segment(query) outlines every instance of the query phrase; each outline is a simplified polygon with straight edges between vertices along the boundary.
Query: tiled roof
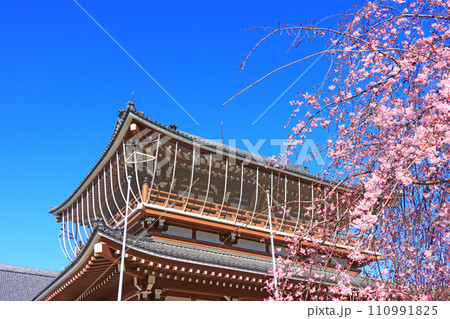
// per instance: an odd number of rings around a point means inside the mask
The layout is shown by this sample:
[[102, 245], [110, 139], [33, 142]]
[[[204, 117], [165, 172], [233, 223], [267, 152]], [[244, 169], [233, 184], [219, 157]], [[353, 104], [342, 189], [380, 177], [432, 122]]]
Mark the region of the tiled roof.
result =
[[[212, 266], [264, 274], [268, 272], [272, 267], [271, 259], [258, 256], [241, 253], [237, 251], [232, 251], [220, 250], [213, 247], [206, 247], [190, 244], [149, 237], [143, 238], [127, 235], [127, 247], [139, 250], [147, 254], [170, 259]], [[94, 229], [83, 248], [78, 255], [48, 286], [49, 287], [55, 283], [67, 273], [85, 254], [93, 239], [98, 235], [105, 236], [120, 243], [122, 242], [123, 231], [119, 229], [112, 229], [105, 225], [104, 220], [96, 220], [93, 224]], [[323, 275], [321, 282], [331, 285], [337, 284], [335, 277], [339, 274], [336, 270], [329, 268], [316, 268], [311, 270], [313, 274]], [[364, 287], [368, 285], [374, 286], [375, 280], [359, 274], [350, 274], [350, 282], [353, 287]], [[307, 280], [307, 278], [301, 277], [297, 277], [294, 279], [303, 280]], [[43, 287], [41, 294], [48, 287]]]
[[[250, 159], [261, 165], [267, 166], [269, 163], [266, 157], [259, 155], [210, 140], [193, 135], [179, 130], [175, 128], [171, 125], [167, 126], [151, 119], [145, 116], [143, 112], [137, 111], [132, 103], [128, 103], [126, 110], [119, 110], [118, 116], [113, 134], [108, 145], [100, 158], [78, 186], [68, 198], [61, 205], [50, 208], [50, 213], [53, 213], [65, 205], [76, 192], [82, 187], [85, 182], [100, 164], [114, 143], [122, 128], [125, 121], [130, 113], [163, 129], [171, 132], [181, 137], [192, 141], [201, 145], [208, 146], [217, 149], [222, 150], [226, 153], [236, 154], [236, 155], [245, 159]], [[316, 175], [311, 174], [305, 166], [298, 166], [290, 164], [284, 164], [280, 163], [280, 165], [288, 172], [318, 180], [321, 180]], [[322, 180], [328, 182], [330, 181]]]
[[[266, 274], [272, 267], [272, 263], [271, 259], [258, 256], [245, 254], [237, 251], [232, 251], [220, 250], [213, 247], [208, 247], [184, 243], [149, 237], [143, 238], [131, 235], [127, 235], [127, 246], [131, 248], [140, 248], [149, 253], [185, 261], [241, 270]], [[312, 274], [323, 275], [321, 282], [332, 285], [336, 284], [336, 278], [340, 274], [337, 270], [330, 268], [319, 267], [311, 269]], [[97, 220], [94, 224], [97, 230], [101, 233], [107, 234], [115, 238], [118, 242], [122, 242], [123, 236], [123, 231], [119, 229], [112, 229], [106, 226], [103, 220]], [[353, 287], [364, 287], [369, 284], [374, 285], [374, 280], [368, 277], [358, 274], [350, 274], [350, 282]], [[300, 276], [295, 277], [299, 280], [307, 280], [307, 278]]]
[[59, 273], [58, 271], [54, 271], [16, 266], [0, 264], [0, 301], [26, 301], [31, 300], [36, 294], [50, 283]]

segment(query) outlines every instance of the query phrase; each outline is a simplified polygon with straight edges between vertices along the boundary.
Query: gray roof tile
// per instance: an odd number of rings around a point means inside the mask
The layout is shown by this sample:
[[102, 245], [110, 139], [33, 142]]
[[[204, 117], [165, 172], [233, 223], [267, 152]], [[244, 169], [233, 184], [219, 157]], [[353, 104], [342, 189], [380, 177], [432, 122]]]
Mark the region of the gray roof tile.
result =
[[54, 271], [16, 266], [0, 264], [0, 301], [26, 301], [30, 300], [41, 290], [51, 282], [59, 273], [58, 271]]

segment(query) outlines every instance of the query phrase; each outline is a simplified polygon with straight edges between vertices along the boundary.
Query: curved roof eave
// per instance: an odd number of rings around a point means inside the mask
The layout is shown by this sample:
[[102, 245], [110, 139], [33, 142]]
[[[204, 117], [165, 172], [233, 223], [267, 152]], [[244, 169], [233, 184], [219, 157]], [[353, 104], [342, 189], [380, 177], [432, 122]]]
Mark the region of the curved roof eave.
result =
[[[136, 120], [177, 140], [193, 145], [195, 144], [204, 149], [230, 157], [234, 158], [240, 161], [245, 161], [254, 165], [265, 168], [268, 164], [266, 158], [262, 156], [199, 137], [194, 135], [177, 130], [171, 129], [144, 116], [139, 112], [127, 109], [123, 115], [120, 125], [119, 122], [108, 145], [100, 158], [82, 181], [68, 198], [58, 206], [51, 208], [50, 213], [56, 216], [67, 207], [84, 191], [86, 187], [93, 179], [103, 167], [102, 163], [108, 160], [120, 145], [121, 142], [126, 133], [128, 128], [133, 120]], [[271, 166], [272, 170], [313, 182], [319, 181], [319, 178], [312, 174], [302, 167], [289, 164], [283, 169]], [[324, 180], [320, 180], [324, 185], [333, 186], [332, 182]], [[218, 146], [222, 149], [214, 149]]]
[[102, 163], [107, 160], [108, 160], [118, 147], [127, 130], [123, 128], [128, 128], [131, 123], [132, 117], [129, 116], [130, 113], [127, 109], [124, 120], [123, 120], [118, 129], [116, 125], [116, 128], [111, 138], [110, 142], [103, 153], [100, 158], [73, 192], [65, 201], [58, 206], [51, 208], [49, 212], [54, 215], [58, 215], [62, 209], [63, 209], [67, 206], [84, 191], [86, 187], [103, 167]]

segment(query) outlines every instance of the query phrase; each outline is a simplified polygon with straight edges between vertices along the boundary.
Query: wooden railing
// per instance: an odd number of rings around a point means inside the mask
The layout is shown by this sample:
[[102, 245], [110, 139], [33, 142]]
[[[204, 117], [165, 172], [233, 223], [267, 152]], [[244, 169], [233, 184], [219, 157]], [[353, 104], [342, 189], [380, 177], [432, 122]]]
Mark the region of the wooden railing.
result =
[[[242, 224], [268, 229], [269, 225], [268, 216], [260, 213], [233, 207], [216, 203], [176, 194], [170, 194], [165, 191], [153, 189], [149, 197], [149, 203], [164, 207], [172, 208], [215, 218], [219, 220], [227, 220]], [[288, 218], [288, 216], [280, 217], [272, 215], [272, 225], [274, 232], [283, 232], [292, 234], [301, 227], [307, 231], [309, 227], [309, 224], [299, 221], [298, 223]], [[350, 237], [344, 232], [337, 232], [332, 240], [333, 243], [348, 246], [353, 246], [358, 241], [358, 238]], [[370, 243], [364, 241], [363, 246], [365, 250], [370, 250]], [[319, 234], [319, 230], [313, 230], [308, 237]]]
[[[113, 228], [116, 224], [117, 223], [113, 220], [121, 221], [125, 215], [126, 213], [126, 205], [124, 205], [120, 210], [120, 212], [116, 212], [114, 215], [114, 219], [109, 219], [109, 221], [107, 223], [109, 227]], [[134, 199], [130, 199], [129, 205], [130, 209], [131, 210], [136, 207], [137, 203], [137, 201], [133, 198]]]

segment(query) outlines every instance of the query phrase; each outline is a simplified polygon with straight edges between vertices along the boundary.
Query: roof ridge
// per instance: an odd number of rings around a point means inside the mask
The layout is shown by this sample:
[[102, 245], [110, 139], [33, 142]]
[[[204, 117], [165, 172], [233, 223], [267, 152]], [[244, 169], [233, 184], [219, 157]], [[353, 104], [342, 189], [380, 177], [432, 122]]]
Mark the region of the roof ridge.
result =
[[21, 266], [10, 265], [4, 264], [0, 264], [0, 271], [4, 272], [17, 273], [32, 275], [46, 277], [55, 277], [60, 271], [44, 269], [36, 268]]
[[[53, 271], [55, 272], [55, 276], [54, 276], [50, 274], [33, 273], [22, 271], [17, 271], [4, 269], [0, 269], [0, 272], [6, 272], [22, 274], [32, 275], [36, 276], [47, 277], [51, 278], [55, 277], [57, 273], [60, 273], [57, 271]], [[47, 271], [49, 271], [48, 269]]]

